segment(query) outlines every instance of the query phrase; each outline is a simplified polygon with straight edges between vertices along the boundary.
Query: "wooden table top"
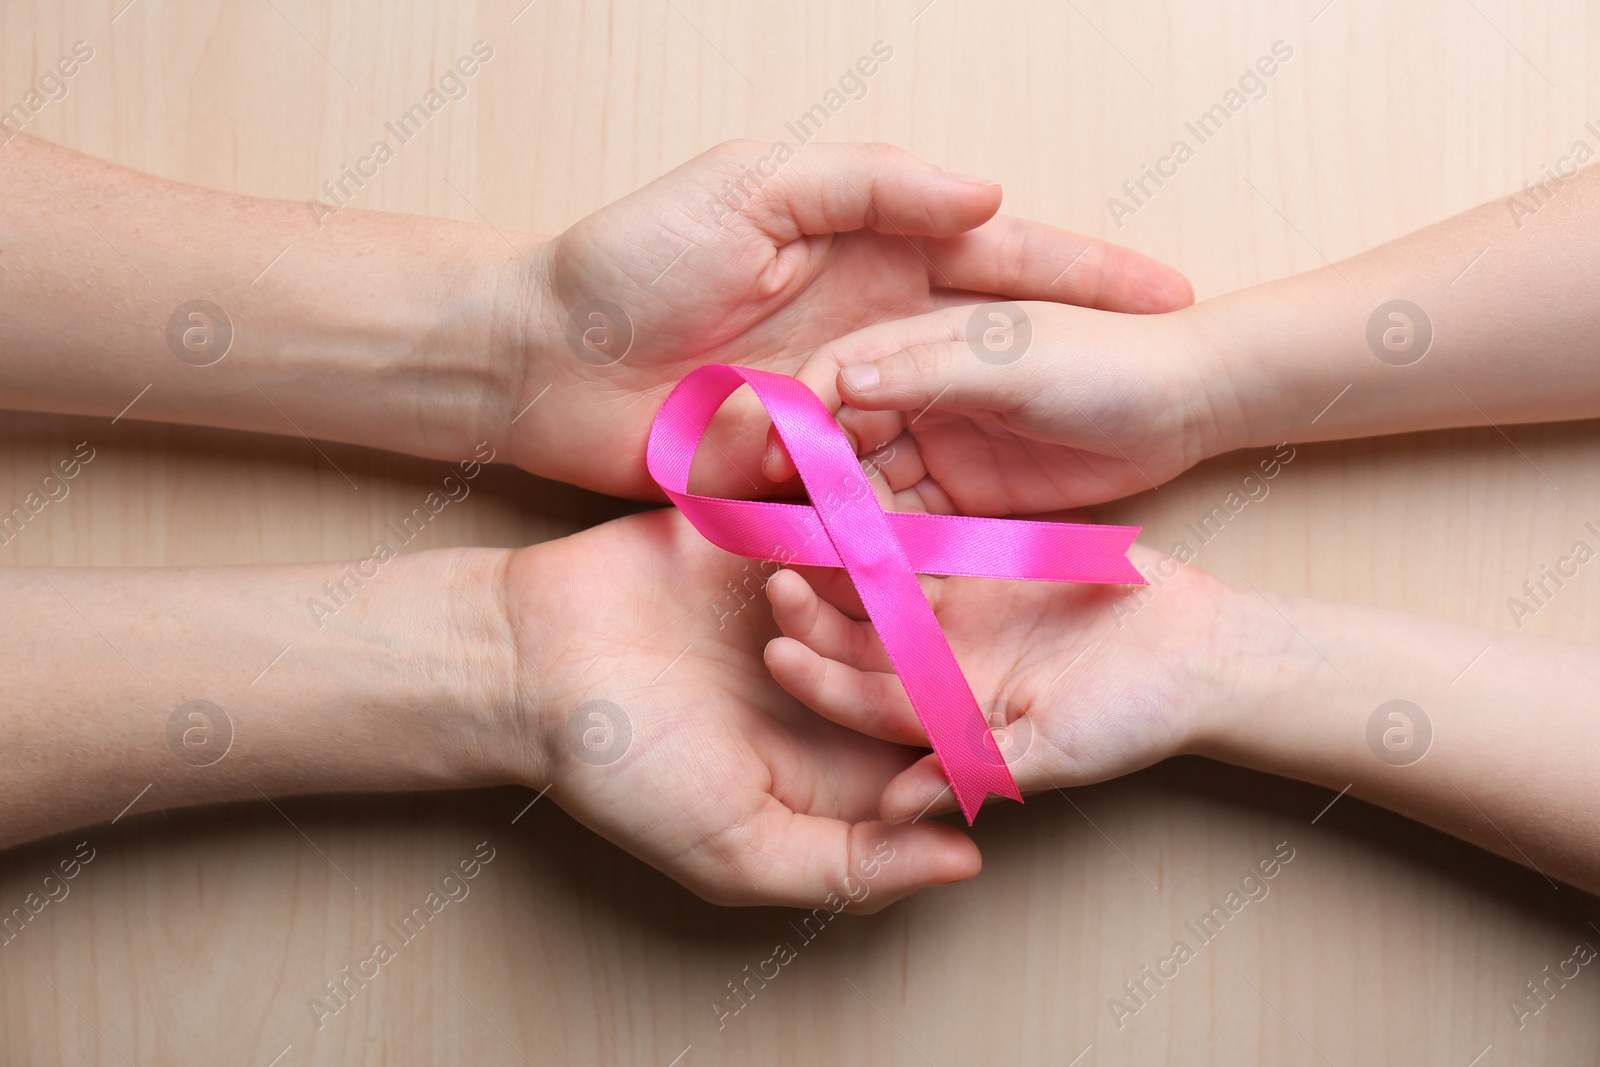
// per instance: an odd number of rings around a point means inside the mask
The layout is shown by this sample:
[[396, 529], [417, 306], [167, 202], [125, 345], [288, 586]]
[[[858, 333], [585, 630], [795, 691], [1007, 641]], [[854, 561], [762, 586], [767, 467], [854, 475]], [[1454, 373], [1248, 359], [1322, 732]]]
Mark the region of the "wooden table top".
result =
[[[1595, 1061], [1600, 1041], [1600, 977], [1584, 973], [1521, 1027], [1508, 1005], [1541, 970], [1600, 934], [1600, 903], [1454, 839], [1331, 791], [1196, 760], [1177, 760], [1125, 779], [991, 810], [975, 829], [987, 861], [981, 878], [801, 937], [788, 911], [712, 908], [520, 790], [298, 800], [140, 814], [4, 854], [0, 909], [18, 904], [81, 839], [94, 851], [69, 892], [0, 952], [0, 1063], [481, 1064], [1237, 1064], [1570, 1064]], [[307, 0], [113, 0], [79, 5], [17, 0], [0, 12], [0, 109], [24, 97], [46, 67], [84, 40], [94, 55], [28, 128], [37, 135], [129, 166], [223, 190], [304, 200], [479, 39], [494, 49], [469, 90], [357, 195], [356, 204], [552, 233], [728, 137], [775, 140], [879, 40], [893, 50], [863, 95], [831, 116], [822, 139], [894, 141], [950, 170], [1000, 179], [1008, 211], [1117, 240], [1182, 266], [1202, 297], [1334, 261], [1518, 188], [1580, 139], [1600, 145], [1600, 14], [1571, 0], [1531, 10], [1481, 1], [1308, 0], [1294, 5], [915, 0], [862, 4], [534, 0], [320, 4]], [[1458, 431], [1308, 447], [1198, 554], [1199, 564], [1232, 581], [1512, 628], [1504, 601], [1600, 515], [1600, 427], [1587, 423]], [[62, 451], [87, 438], [100, 454], [70, 495], [0, 553], [0, 565], [165, 565], [351, 559], [440, 477], [444, 464], [325, 444], [357, 494], [300, 438], [0, 413], [0, 501], [20, 496]], [[564, 534], [620, 512], [619, 503], [498, 468], [416, 546], [519, 544]], [[308, 1004], [481, 840], [495, 850], [485, 872], [321, 1029]], [[1241, 453], [1213, 460], [1161, 489], [1098, 511], [1103, 521], [1138, 523], [1163, 548], [1222, 499], [1259, 457]], [[1263, 857], [1294, 850], [1271, 887], [1130, 1016], [1107, 1006]], [[1600, 640], [1600, 581], [1574, 582], [1524, 627], [1536, 633]], [[1278, 42], [1292, 53], [1244, 106], [1202, 143], [1186, 128]], [[1195, 149], [1169, 181], [1134, 205], [1121, 187], [1183, 138]], [[728, 993], [782, 941], [798, 947], [777, 978], [735, 1000]]]

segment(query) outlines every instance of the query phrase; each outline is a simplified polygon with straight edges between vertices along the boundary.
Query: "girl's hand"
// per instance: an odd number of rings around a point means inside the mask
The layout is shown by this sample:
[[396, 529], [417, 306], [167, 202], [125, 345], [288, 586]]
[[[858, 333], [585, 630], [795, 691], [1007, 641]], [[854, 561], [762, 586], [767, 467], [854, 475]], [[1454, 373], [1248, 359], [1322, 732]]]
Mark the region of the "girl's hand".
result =
[[[1022, 792], [1094, 783], [1135, 771], [1191, 749], [1229, 689], [1214, 652], [1225, 647], [1234, 612], [1226, 585], [1189, 566], [1156, 587], [1099, 586], [960, 578], [924, 579], [924, 589]], [[817, 587], [795, 570], [783, 570], [768, 583], [767, 594], [782, 635], [767, 646], [766, 663], [782, 688], [827, 718], [884, 741], [927, 747], [928, 741], [871, 625], [834, 605], [859, 615], [839, 577], [813, 571]], [[939, 763], [931, 753], [895, 778], [883, 793], [880, 813], [891, 823], [957, 807]], [[1136, 545], [1130, 556], [1142, 571], [1166, 573], [1178, 565]]]
[[[1047, 303], [1004, 304], [952, 307], [906, 320], [878, 324], [821, 347], [797, 375], [835, 409], [841, 425], [887, 479], [896, 510], [987, 515], [1038, 514], [1103, 502], [1154, 487], [1206, 457], [1235, 446], [1229, 386], [1192, 314], [1126, 315]], [[773, 432], [762, 471], [774, 481], [793, 476], [793, 465]]]

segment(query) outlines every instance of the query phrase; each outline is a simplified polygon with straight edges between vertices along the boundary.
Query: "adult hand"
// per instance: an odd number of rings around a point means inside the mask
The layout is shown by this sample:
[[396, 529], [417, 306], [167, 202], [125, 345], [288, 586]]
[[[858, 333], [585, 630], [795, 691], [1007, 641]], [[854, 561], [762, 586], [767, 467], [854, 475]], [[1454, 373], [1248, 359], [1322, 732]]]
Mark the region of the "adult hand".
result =
[[[16, 269], [0, 272], [0, 385], [11, 408], [221, 426], [351, 443], [454, 461], [479, 454], [480, 444], [536, 473], [620, 495], [660, 499], [643, 463], [647, 429], [667, 390], [697, 364], [725, 360], [793, 372], [816, 346], [865, 326], [993, 293], [1071, 301], [1124, 310], [1159, 310], [1189, 303], [1191, 290], [1180, 274], [1136, 254], [1036, 224], [994, 217], [1002, 192], [989, 182], [952, 176], [887, 145], [810, 145], [791, 156], [746, 141], [719, 146], [553, 238], [505, 232], [490, 225], [292, 201], [258, 200], [184, 186], [115, 166], [22, 135], [11, 140], [0, 176], [0, 244]], [[716, 493], [770, 491], [758, 477], [763, 416], [749, 403], [733, 404], [714, 429], [705, 460]], [[84, 315], [76, 293], [107, 293], [113, 313]]]
[[981, 866], [976, 847], [959, 829], [928, 821], [894, 827], [876, 820], [878, 800], [889, 780], [916, 761], [917, 752], [849, 730], [809, 713], [777, 687], [762, 661], [762, 648], [777, 632], [758, 588], [768, 570], [709, 545], [675, 509], [626, 517], [570, 537], [516, 551], [504, 569], [504, 601], [517, 651], [518, 740], [494, 747], [511, 763], [506, 776], [543, 788], [575, 818], [714, 903], [821, 906], [872, 912], [924, 886], [970, 878]]
[[[867, 326], [997, 294], [1018, 299], [1049, 299], [1133, 313], [1163, 311], [1190, 304], [1193, 291], [1181, 274], [1138, 253], [1036, 223], [995, 216], [1002, 197], [998, 184], [948, 174], [888, 145], [810, 145], [789, 156], [754, 142], [730, 142], [709, 151], [637, 192], [577, 223], [530, 258], [529, 284], [508, 289], [524, 311], [511, 358], [522, 360], [522, 385], [506, 400], [507, 420], [538, 398], [516, 421], [506, 457], [539, 474], [620, 495], [658, 498], [644, 465], [644, 437], [665, 393], [694, 366], [714, 362], [740, 363], [792, 374], [817, 346]], [[765, 418], [751, 397], [731, 403], [713, 426], [703, 463], [706, 492], [749, 495], [770, 490], [759, 474]]]

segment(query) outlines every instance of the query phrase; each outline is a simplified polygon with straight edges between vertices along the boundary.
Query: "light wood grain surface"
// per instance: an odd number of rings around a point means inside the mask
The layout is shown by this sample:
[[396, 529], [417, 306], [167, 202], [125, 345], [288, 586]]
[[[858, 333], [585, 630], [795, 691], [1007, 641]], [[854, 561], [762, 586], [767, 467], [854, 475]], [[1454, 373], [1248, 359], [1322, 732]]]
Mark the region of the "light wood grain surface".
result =
[[[715, 910], [520, 791], [321, 799], [166, 813], [152, 796], [117, 821], [0, 856], [0, 908], [9, 910], [84, 839], [95, 853], [70, 890], [0, 953], [0, 1062], [20, 1064], [867, 1064], [1578, 1064], [1600, 1057], [1600, 975], [1585, 971], [1521, 1029], [1508, 1005], [1530, 979], [1600, 933], [1597, 901], [1401, 818], [1328, 791], [1199, 761], [1176, 761], [1128, 779], [988, 811], [975, 830], [988, 860], [982, 877], [800, 939], [783, 910]], [[880, 39], [894, 56], [826, 126], [823, 139], [894, 141], [949, 169], [1001, 180], [1008, 211], [1119, 240], [1184, 267], [1202, 296], [1321, 265], [1521, 187], [1600, 119], [1600, 7], [1574, 2], [1307, 0], [1291, 4], [900, 0], [878, 4], [712, 0], [501, 0], [472, 4], [290, 0], [13, 2], [0, 7], [0, 107], [10, 107], [79, 39], [95, 55], [27, 128], [49, 140], [164, 176], [251, 194], [306, 200], [480, 39], [495, 53], [458, 100], [357, 196], [356, 204], [552, 233], [723, 139], [776, 139]], [[1271, 487], [1198, 552], [1200, 564], [1231, 581], [1511, 627], [1504, 601], [1600, 516], [1600, 434], [1594, 424], [1479, 429], [1302, 448]], [[18, 497], [80, 439], [99, 452], [71, 492], [0, 553], [0, 565], [156, 565], [353, 558], [442, 476], [441, 464], [324, 445], [362, 490], [354, 494], [305, 441], [139, 423], [0, 414], [0, 502]], [[498, 469], [416, 546], [509, 545], [560, 535], [618, 512], [615, 503]], [[496, 857], [456, 901], [320, 1031], [307, 1003], [483, 840]], [[1234, 922], [1120, 1027], [1106, 1003], [1282, 841], [1295, 857]], [[1280, 39], [1294, 51], [1254, 99], [1130, 216], [1114, 221], [1106, 205]], [[1219, 501], [1258, 457], [1237, 453], [1100, 513], [1164, 549]], [[1600, 640], [1600, 577], [1570, 583], [1526, 628]], [[799, 944], [798, 957], [719, 1027], [713, 1006], [781, 941]]]

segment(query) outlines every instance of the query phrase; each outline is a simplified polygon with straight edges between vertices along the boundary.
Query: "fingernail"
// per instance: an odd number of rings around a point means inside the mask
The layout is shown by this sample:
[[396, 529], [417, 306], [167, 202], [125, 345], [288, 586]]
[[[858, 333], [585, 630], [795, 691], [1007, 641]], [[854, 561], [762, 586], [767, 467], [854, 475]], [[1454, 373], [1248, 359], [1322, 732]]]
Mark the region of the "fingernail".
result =
[[776, 442], [769, 442], [764, 456], [762, 465], [765, 472], [771, 473], [777, 471], [779, 464], [779, 451]]
[[992, 187], [1001, 184], [992, 180], [976, 176], [952, 173], [947, 173], [947, 177], [970, 184], [985, 187]]
[[913, 822], [925, 817], [932, 815], [942, 814], [945, 809], [934, 810], [939, 807], [937, 803], [943, 796], [943, 791], [938, 795], [930, 798], [918, 811], [902, 813], [886, 820], [892, 824], [897, 825]]
[[859, 394], [869, 392], [880, 384], [880, 375], [877, 367], [872, 363], [850, 365], [841, 371], [841, 377], [844, 383], [851, 391]]

